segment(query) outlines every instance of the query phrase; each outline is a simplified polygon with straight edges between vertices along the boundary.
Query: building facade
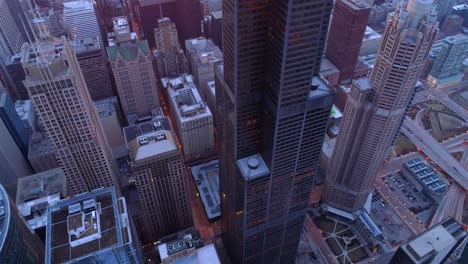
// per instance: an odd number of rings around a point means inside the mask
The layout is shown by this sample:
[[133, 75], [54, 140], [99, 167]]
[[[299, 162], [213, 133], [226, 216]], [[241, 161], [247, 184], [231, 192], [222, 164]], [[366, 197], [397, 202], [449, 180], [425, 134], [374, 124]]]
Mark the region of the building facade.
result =
[[29, 138], [29, 132], [21, 119], [16, 111], [15, 105], [12, 100], [10, 96], [6, 93], [0, 93], [0, 118], [3, 123], [6, 127], [9, 133], [22, 153], [26, 159], [28, 154]]
[[121, 263], [136, 264], [143, 263], [140, 244], [127, 210], [125, 198], [118, 197], [114, 188], [100, 188], [95, 190], [56, 202], [47, 209], [47, 215], [45, 260], [46, 264], [57, 263], [91, 263], [102, 264]]
[[22, 56], [22, 62], [26, 77], [25, 83], [38, 118], [48, 138], [51, 142], [58, 162], [64, 171], [72, 193], [77, 194], [101, 187], [108, 187], [116, 185], [113, 163], [92, 101], [90, 97], [78, 63], [69, 42], [63, 37], [59, 39], [44, 39], [36, 43], [23, 45]]
[[2, 185], [0, 185], [0, 212], [0, 227], [2, 231], [0, 235], [0, 262], [5, 263], [23, 263], [27, 264], [44, 263], [45, 256], [44, 255], [45, 249], [44, 244], [34, 232], [30, 229], [22, 218], [12, 199], [8, 195]]
[[464, 75], [463, 69], [462, 69], [464, 60], [468, 55], [468, 36], [462, 35], [456, 35], [458, 36], [448, 37], [444, 39], [440, 51], [438, 52], [428, 76], [427, 80], [433, 87], [438, 87], [461, 81]]
[[374, 182], [382, 162], [387, 158], [394, 143], [401, 124], [415, 89], [416, 84], [438, 32], [436, 18], [436, 14], [432, 13], [433, 7], [432, 1], [418, 0], [412, 0], [408, 2], [402, 1], [399, 8], [388, 22], [373, 70], [369, 77], [359, 79], [354, 81], [346, 104], [336, 145], [328, 172], [326, 176], [326, 184], [323, 196], [325, 202], [331, 207], [349, 212], [353, 212], [362, 208], [366, 200], [373, 190]]
[[139, 40], [135, 34], [131, 32], [126, 17], [118, 17], [114, 19], [114, 32], [113, 39], [109, 39], [109, 45], [107, 52], [115, 82], [123, 113], [126, 119], [131, 115], [135, 115], [141, 117], [151, 116], [151, 110], [159, 107], [159, 100], [157, 86], [157, 81], [153, 65], [153, 57], [146, 40]]
[[97, 110], [100, 120], [101, 125], [112, 153], [114, 159], [121, 158], [128, 155], [128, 153], [122, 131], [120, 112], [118, 106], [118, 102], [117, 97], [111, 97], [109, 98], [103, 99], [95, 102], [95, 106]]
[[83, 75], [88, 90], [93, 101], [99, 100], [110, 97], [114, 95], [113, 87], [111, 78], [111, 74], [105, 51], [101, 43], [99, 42], [98, 37], [93, 38], [89, 38], [73, 40], [71, 41], [71, 45], [77, 57], [79, 65]]
[[144, 230], [145, 237], [141, 238], [145, 242], [153, 242], [165, 236], [189, 227], [193, 226], [192, 212], [188, 182], [188, 177], [176, 136], [171, 126], [168, 118], [157, 118], [150, 121], [124, 128], [124, 135], [132, 164], [132, 171], [139, 197], [143, 213], [142, 225]]
[[181, 143], [185, 160], [193, 160], [207, 155], [214, 154], [214, 143], [213, 118], [210, 110], [201, 96], [197, 88], [193, 83], [192, 75], [181, 75], [174, 78], [165, 78], [161, 79], [164, 90], [166, 91], [171, 111]]
[[367, 25], [370, 12], [370, 6], [363, 2], [354, 0], [337, 0], [335, 3], [332, 20], [330, 26], [329, 34], [327, 43], [326, 56], [340, 71], [340, 82], [353, 80], [354, 75], [354, 71], [360, 51]]
[[333, 1], [312, 0], [300, 1], [248, 1], [230, 0], [223, 2], [223, 36], [224, 66], [216, 69], [217, 132], [220, 175], [223, 240], [229, 255], [234, 263], [290, 263], [294, 261], [323, 142], [333, 99], [331, 90], [318, 76]]
[[181, 47], [178, 41], [178, 34], [176, 26], [169, 18], [162, 18], [158, 20], [158, 28], [154, 28], [154, 35], [156, 43], [156, 47], [154, 54], [156, 62], [156, 66], [159, 78], [161, 78], [188, 72], [187, 60]]

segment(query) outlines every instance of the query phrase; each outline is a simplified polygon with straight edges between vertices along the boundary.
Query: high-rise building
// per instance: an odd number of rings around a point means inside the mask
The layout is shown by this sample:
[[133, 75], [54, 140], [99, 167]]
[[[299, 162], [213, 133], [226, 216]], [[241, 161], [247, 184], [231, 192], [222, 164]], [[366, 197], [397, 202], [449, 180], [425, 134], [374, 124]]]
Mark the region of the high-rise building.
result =
[[5, 66], [10, 57], [19, 52], [21, 48], [21, 46], [26, 40], [22, 34], [18, 34], [21, 32], [20, 25], [17, 24], [16, 21], [18, 14], [15, 14], [14, 10], [10, 9], [10, 2], [18, 2], [16, 1], [0, 0], [0, 75], [3, 80], [5, 87], [4, 87], [8, 92], [12, 96], [16, 99], [18, 99], [14, 83], [11, 77], [8, 73]]
[[214, 142], [213, 119], [211, 111], [202, 97], [194, 83], [191, 75], [182, 75], [172, 78], [165, 78], [161, 79], [162, 85], [166, 92], [170, 107], [172, 116], [181, 142], [184, 156], [187, 161], [192, 160], [209, 155], [214, 153]]
[[94, 101], [114, 96], [114, 93], [112, 85], [111, 74], [105, 51], [102, 46], [97, 37], [89, 38], [73, 40], [71, 41], [71, 45], [77, 57], [79, 65], [86, 83], [87, 88], [92, 100]]
[[[15, 16], [19, 15], [14, 12], [15, 11], [10, 9], [10, 1], [6, 0], [1, 0], [0, 3], [0, 58], [2, 59], [2, 63], [5, 61], [6, 57], [13, 55], [19, 52], [21, 48], [21, 46], [26, 40], [23, 35], [18, 33], [22, 31], [20, 28], [21, 24], [17, 24]], [[23, 21], [26, 23], [28, 21]]]
[[366, 29], [370, 12], [370, 6], [361, 1], [355, 0], [336, 0], [327, 43], [326, 56], [340, 71], [340, 82], [345, 81], [353, 80], [355, 67], [358, 61], [358, 58]]
[[397, 10], [388, 21], [372, 72], [369, 77], [354, 80], [344, 112], [336, 145], [326, 178], [326, 184], [323, 197], [328, 206], [349, 212], [353, 212], [362, 208], [366, 200], [372, 192], [375, 179], [383, 162], [389, 155], [415, 89], [416, 84], [426, 61], [432, 45], [438, 33], [436, 15], [433, 11], [433, 1], [419, 0], [402, 0]]
[[441, 34], [446, 37], [451, 36], [458, 34], [462, 31], [463, 24], [463, 20], [460, 16], [451, 14], [453, 15], [451, 15], [446, 16], [446, 17], [440, 31]]
[[44, 244], [34, 232], [29, 228], [24, 220], [23, 220], [14, 203], [10, 198], [1, 184], [0, 187], [0, 226], [2, 231], [0, 235], [0, 262], [5, 263], [23, 263], [27, 264], [44, 263]]
[[223, 15], [222, 11], [217, 11], [212, 13], [211, 12], [209, 22], [207, 26], [206, 33], [205, 35], [209, 38], [213, 40], [216, 45], [222, 49], [223, 24]]
[[156, 48], [154, 52], [155, 57], [156, 61], [156, 67], [158, 72], [159, 78], [175, 75], [188, 72], [187, 60], [181, 47], [178, 41], [178, 32], [175, 24], [171, 22], [170, 18], [162, 18], [158, 20], [158, 28], [154, 28], [154, 34], [156, 42]]
[[59, 164], [64, 171], [72, 193], [77, 194], [101, 187], [116, 186], [114, 168], [108, 148], [92, 101], [87, 90], [86, 85], [77, 61], [69, 42], [63, 37], [59, 39], [43, 39], [39, 42], [31, 44], [24, 44], [22, 52], [22, 63], [26, 76], [25, 84], [38, 117], [39, 121], [52, 145]]
[[461, 81], [464, 75], [462, 68], [464, 60], [468, 55], [468, 36], [460, 34], [460, 35], [445, 38], [441, 49], [438, 53], [427, 79], [428, 83], [435, 87], [438, 87]]
[[221, 191], [222, 216], [224, 244], [233, 263], [293, 263], [295, 257], [324, 137], [333, 100], [333, 95], [329, 87], [318, 77], [333, 1], [314, 0], [298, 1], [247, 1], [229, 0], [223, 2], [223, 34], [224, 68], [216, 67], [217, 130]]
[[187, 174], [185, 165], [176, 136], [168, 118], [163, 117], [124, 128], [124, 135], [131, 160], [133, 175], [140, 200], [143, 216], [142, 224], [145, 236], [141, 239], [146, 242], [153, 242], [162, 237], [183, 229], [193, 226], [193, 221]]
[[29, 133], [29, 135], [33, 133], [34, 132], [38, 131], [37, 122], [37, 116], [34, 110], [30, 100], [19, 100], [15, 102], [15, 108], [18, 115], [23, 124], [23, 125], [27, 130]]
[[214, 12], [221, 11], [222, 9], [222, 0], [200, 0], [201, 5], [202, 7], [203, 15], [208, 15]]
[[128, 13], [127, 4], [125, 0], [99, 0], [101, 1], [96, 1], [97, 7], [99, 11], [100, 15], [99, 16], [103, 22], [102, 24], [105, 25], [107, 30], [111, 31], [113, 27], [113, 22], [112, 18], [122, 16], [127, 16]]
[[[0, 120], [0, 172], [0, 181], [10, 196], [15, 198], [16, 194], [16, 189], [18, 178], [19, 178], [32, 174], [31, 168], [24, 155], [24, 151], [21, 139], [21, 133], [16, 132], [15, 125], [23, 126], [21, 121], [12, 123], [8, 116], [5, 118], [1, 117]], [[0, 95], [4, 99], [6, 94], [4, 93]], [[7, 113], [12, 110], [7, 108]], [[5, 114], [5, 109], [2, 110], [3, 114]], [[17, 115], [16, 119], [20, 119]], [[16, 143], [20, 141], [20, 144]], [[25, 128], [23, 128], [24, 133]]]
[[468, 4], [461, 4], [463, 5], [458, 5], [453, 7], [452, 10], [452, 14], [460, 16], [462, 19], [463, 17], [463, 27], [468, 27]]
[[122, 131], [121, 122], [123, 121], [120, 115], [119, 107], [117, 97], [112, 97], [104, 99], [94, 102], [100, 119], [100, 122], [107, 140], [107, 142], [112, 152], [114, 160], [128, 155], [128, 153]]
[[21, 58], [21, 54], [16, 54], [6, 58], [4, 65], [5, 82], [6, 82], [8, 88], [8, 92], [14, 101], [19, 100], [25, 100], [29, 99], [27, 91], [23, 83], [25, 76], [23, 69], [22, 71]]
[[436, 6], [437, 14], [437, 19], [439, 22], [443, 22], [445, 19], [447, 15], [451, 14], [452, 10], [452, 7], [456, 5], [457, 1], [458, 0], [435, 0], [434, 2]]
[[223, 55], [221, 50], [215, 44], [211, 39], [207, 39], [203, 37], [198, 38], [186, 40], [185, 44], [189, 66], [189, 70], [192, 74], [194, 78], [195, 84], [199, 87], [203, 94], [205, 94], [205, 92], [208, 88], [208, 82], [214, 80], [214, 70], [215, 64], [223, 60]]
[[28, 159], [32, 167], [36, 173], [38, 173], [49, 170], [60, 167], [56, 157], [53, 145], [44, 133], [36, 132], [31, 135], [28, 153]]
[[9, 133], [22, 153], [26, 160], [28, 154], [29, 138], [29, 131], [25, 126], [23, 122], [16, 111], [15, 105], [12, 100], [10, 96], [6, 93], [0, 93], [0, 118], [3, 123], [6, 127]]
[[151, 110], [159, 107], [159, 100], [157, 86], [157, 81], [153, 65], [153, 56], [146, 40], [139, 40], [135, 34], [131, 32], [126, 17], [116, 17], [114, 20], [114, 32], [109, 40], [109, 46], [107, 51], [116, 85], [118, 96], [120, 100], [125, 118], [128, 120], [130, 115], [135, 115], [140, 118], [151, 116]]
[[400, 246], [391, 260], [389, 264], [418, 264], [429, 263], [434, 264], [451, 263], [453, 262], [445, 262], [451, 255], [454, 250], [464, 241], [467, 236], [467, 232], [463, 228], [454, 218], [448, 218], [408, 241], [400, 245]]
[[105, 47], [104, 46], [102, 35], [98, 17], [98, 12], [92, 0], [65, 0], [63, 3], [63, 21], [68, 33], [69, 38], [73, 40], [91, 38], [98, 38], [100, 43], [101, 47]]
[[136, 264], [143, 263], [139, 241], [128, 213], [125, 198], [118, 198], [114, 188], [101, 188], [59, 201], [47, 209], [46, 246], [46, 264], [57, 263], [94, 263], [98, 264], [115, 263], [123, 263]]

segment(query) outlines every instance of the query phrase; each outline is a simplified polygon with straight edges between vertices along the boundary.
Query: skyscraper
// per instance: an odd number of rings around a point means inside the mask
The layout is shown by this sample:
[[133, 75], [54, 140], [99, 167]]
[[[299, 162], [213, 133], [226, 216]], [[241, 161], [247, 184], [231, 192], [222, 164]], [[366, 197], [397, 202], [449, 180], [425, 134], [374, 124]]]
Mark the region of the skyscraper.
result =
[[116, 185], [111, 157], [105, 141], [93, 103], [89, 95], [76, 58], [68, 41], [63, 37], [59, 39], [43, 39], [39, 42], [32, 44], [24, 44], [22, 51], [22, 63], [26, 76], [25, 85], [27, 89], [35, 110], [47, 136], [51, 141], [57, 160], [64, 171], [72, 193], [77, 194], [101, 187], [108, 187]]
[[112, 84], [110, 68], [107, 60], [106, 53], [103, 47], [103, 44], [99, 42], [98, 37], [88, 38], [72, 40], [71, 43], [73, 50], [77, 57], [79, 65], [86, 83], [87, 89], [93, 101], [99, 100], [110, 97], [114, 95]]
[[340, 71], [340, 82], [350, 80], [354, 77], [354, 72], [364, 35], [366, 29], [370, 11], [370, 6], [361, 1], [355, 0], [336, 0], [334, 9], [327, 43], [326, 56]]
[[114, 188], [101, 188], [59, 201], [47, 208], [46, 243], [46, 264], [59, 263], [91, 263], [100, 264], [121, 263], [136, 264], [143, 263], [141, 257], [141, 247], [132, 222], [129, 218], [125, 198], [118, 198]]
[[295, 257], [309, 198], [312, 188], [333, 99], [332, 91], [317, 77], [324, 48], [329, 19], [333, 1], [329, 0], [283, 1], [249, 1], [229, 0], [223, 2], [223, 28], [224, 69], [216, 67], [217, 124], [220, 171], [222, 219], [224, 232], [223, 240], [233, 263], [293, 263]]
[[10, 2], [18, 2], [16, 1], [0, 0], [0, 75], [3, 81], [10, 96], [17, 97], [17, 94], [14, 86], [14, 82], [12, 78], [7, 71], [6, 67], [6, 63], [9, 58], [20, 51], [22, 45], [26, 40], [20, 32], [21, 32], [20, 27], [16, 22], [15, 13], [10, 8]]
[[6, 192], [2, 185], [0, 185], [0, 227], [2, 231], [0, 234], [0, 262], [5, 263], [25, 263], [29, 264], [40, 263], [44, 263], [44, 245], [37, 235], [28, 227], [26, 222], [22, 218], [15, 205]]
[[463, 63], [465, 59], [468, 55], [468, 36], [460, 34], [460, 35], [444, 38], [442, 47], [435, 60], [431, 70], [428, 75], [427, 80], [432, 86], [438, 87], [458, 82], [462, 79], [464, 74], [462, 69]]
[[136, 116], [140, 118], [151, 116], [151, 110], [159, 107], [159, 101], [156, 76], [154, 71], [153, 62], [153, 56], [146, 40], [139, 40], [135, 34], [131, 32], [126, 17], [118, 17], [114, 19], [114, 31], [113, 39], [109, 39], [109, 45], [107, 51], [116, 85], [118, 96], [120, 100], [125, 118], [128, 120], [129, 116]]
[[124, 135], [131, 160], [133, 174], [143, 213], [143, 225], [145, 237], [141, 238], [144, 242], [153, 242], [162, 237], [186, 228], [193, 226], [191, 203], [189, 194], [188, 177], [177, 139], [168, 118], [163, 117], [124, 128]]
[[98, 12], [96, 9], [92, 0], [65, 0], [63, 4], [63, 17], [66, 30], [67, 28], [68, 35], [71, 40], [90, 38], [94, 38], [98, 37], [101, 47], [104, 47], [104, 45], [98, 18]]
[[169, 103], [170, 109], [179, 137], [182, 147], [184, 156], [186, 161], [192, 160], [214, 154], [214, 142], [213, 119], [211, 111], [202, 97], [197, 87], [194, 85], [192, 76], [184, 74], [173, 78], [165, 78], [161, 79], [162, 85], [166, 93]]
[[188, 69], [187, 60], [181, 47], [178, 41], [178, 32], [175, 24], [171, 22], [170, 18], [162, 18], [158, 20], [158, 28], [154, 28], [154, 33], [156, 44], [156, 48], [154, 52], [155, 57], [156, 61], [156, 67], [158, 72], [159, 78], [167, 77], [171, 75], [177, 75], [183, 73], [187, 73]]
[[15, 105], [9, 95], [5, 93], [0, 92], [0, 118], [1, 120], [8, 130], [13, 139], [25, 158], [26, 160], [28, 155], [29, 137], [29, 132], [20, 118], [16, 110]]
[[432, 12], [433, 5], [431, 0], [402, 0], [396, 12], [389, 18], [373, 70], [369, 77], [355, 80], [352, 87], [345, 109], [338, 138], [326, 179], [326, 184], [324, 192], [324, 200], [331, 207], [350, 212], [361, 209], [373, 189], [373, 185], [379, 169], [384, 159], [388, 157], [413, 94], [417, 82], [428, 56], [432, 44], [438, 33], [436, 15]]

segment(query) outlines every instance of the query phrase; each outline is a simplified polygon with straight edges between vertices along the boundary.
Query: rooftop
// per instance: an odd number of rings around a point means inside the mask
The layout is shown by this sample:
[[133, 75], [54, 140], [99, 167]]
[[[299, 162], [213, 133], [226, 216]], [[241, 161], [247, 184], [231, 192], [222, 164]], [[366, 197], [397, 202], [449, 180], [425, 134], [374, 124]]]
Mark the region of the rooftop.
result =
[[99, 116], [101, 118], [103, 118], [115, 115], [116, 113], [117, 97], [113, 96], [114, 97], [111, 97], [100, 100], [94, 102]]
[[212, 12], [211, 14], [214, 18], [215, 19], [221, 19], [223, 18], [223, 14], [222, 11], [214, 11], [216, 12]]
[[327, 84], [320, 78], [315, 76], [314, 78], [313, 76], [311, 83], [311, 87], [309, 95], [310, 98], [320, 97], [325, 96], [332, 95], [333, 93]]
[[466, 231], [453, 218], [449, 218], [422, 233], [415, 238], [401, 245], [401, 249], [416, 263], [429, 263], [437, 254], [447, 254], [449, 249], [453, 248], [457, 242], [465, 238], [467, 235]]
[[128, 149], [132, 154], [134, 161], [142, 161], [172, 151], [177, 150], [178, 148], [176, 140], [174, 136], [172, 127], [168, 118], [164, 117], [165, 118], [156, 118], [150, 121], [145, 122], [129, 126], [123, 129], [125, 141]]
[[186, 234], [181, 237], [166, 243], [161, 244], [158, 246], [158, 250], [162, 263], [179, 264], [203, 264], [207, 263], [212, 264], [219, 264], [221, 263], [216, 250], [214, 244], [211, 244], [198, 248], [197, 243], [199, 242], [194, 240], [193, 239], [191, 234]]
[[220, 205], [220, 194], [219, 175], [218, 160], [213, 160], [213, 161], [192, 167], [191, 169], [193, 178], [197, 185], [197, 188], [204, 206], [209, 220], [214, 219], [221, 216]]
[[32, 114], [33, 108], [30, 100], [19, 100], [15, 102], [15, 108], [17, 113], [21, 120], [27, 120], [30, 114]]
[[63, 2], [64, 9], [64, 13], [67, 13], [79, 11], [86, 10], [90, 9], [93, 10], [93, 4], [91, 0], [67, 0]]
[[217, 95], [216, 94], [216, 90], [215, 81], [208, 81], [207, 84], [213, 96]]
[[86, 263], [86, 258], [91, 256], [100, 251], [109, 251], [115, 248], [133, 242], [129, 225], [128, 227], [127, 214], [125, 200], [122, 198], [117, 198], [114, 188], [101, 188], [91, 192], [82, 194], [59, 201], [56, 205], [50, 206], [47, 210], [48, 217], [46, 239], [46, 263], [51, 263], [74, 262], [82, 260]]
[[349, 7], [354, 10], [363, 10], [370, 9], [370, 7], [367, 3], [357, 0], [343, 0], [345, 1], [341, 1]]
[[65, 174], [61, 168], [57, 168], [51, 170], [20, 178], [18, 180], [16, 203], [18, 210], [28, 223], [33, 230], [45, 226], [47, 222], [46, 208], [58, 201], [63, 197], [67, 197], [67, 186]]
[[202, 64], [209, 63], [215, 63], [223, 60], [223, 53], [219, 48], [211, 39], [207, 39], [203, 37], [198, 37], [200, 38], [189, 39], [185, 41], [185, 45], [187, 52], [191, 54], [191, 56], [197, 56], [197, 58]]
[[74, 51], [77, 55], [81, 53], [86, 52], [98, 50], [101, 48], [98, 38], [98, 37], [94, 38], [88, 38], [75, 40], [71, 40], [70, 43]]
[[367, 91], [372, 89], [372, 87], [370, 83], [369, 78], [365, 77], [366, 78], [357, 78], [353, 80], [353, 82], [354, 86], [358, 88], [359, 90], [363, 91]]
[[206, 103], [201, 96], [199, 92], [197, 87], [191, 82], [192, 78], [191, 75], [180, 75], [179, 77], [173, 78], [168, 78], [168, 77], [161, 79], [163, 86], [166, 90], [173, 106], [177, 109], [176, 114], [181, 122], [189, 121], [191, 120], [208, 117], [212, 115], [210, 110]]
[[28, 157], [33, 157], [52, 153], [54, 152], [52, 144], [45, 134], [41, 134], [40, 132], [36, 132], [31, 135], [31, 139], [29, 144]]
[[382, 36], [370, 27], [367, 26], [364, 34], [364, 41], [367, 40], [377, 39], [382, 37]]
[[118, 55], [122, 56], [123, 59], [128, 61], [132, 61], [136, 59], [137, 58], [140, 51], [145, 55], [149, 55], [149, 50], [148, 41], [146, 40], [141, 40], [135, 39], [131, 42], [129, 42], [123, 43], [119, 45], [110, 45], [107, 49], [109, 60], [114, 61], [118, 58]]
[[458, 10], [456, 11], [461, 10], [468, 10], [468, 4], [460, 4], [462, 5], [457, 5], [453, 7], [453, 10]]
[[241, 173], [244, 178], [244, 180], [248, 181], [260, 178], [266, 176], [270, 174], [270, 171], [260, 154], [255, 154], [248, 157], [241, 159], [237, 160], [237, 165]]

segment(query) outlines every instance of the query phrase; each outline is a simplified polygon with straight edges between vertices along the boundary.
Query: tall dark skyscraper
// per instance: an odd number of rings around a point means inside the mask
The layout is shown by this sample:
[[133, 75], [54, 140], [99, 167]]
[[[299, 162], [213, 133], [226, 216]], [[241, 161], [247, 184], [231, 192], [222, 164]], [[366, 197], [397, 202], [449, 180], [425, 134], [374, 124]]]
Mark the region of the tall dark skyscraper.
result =
[[336, 145], [326, 179], [326, 185], [324, 195], [325, 202], [332, 207], [349, 212], [353, 212], [362, 208], [372, 190], [378, 171], [384, 160], [389, 155], [415, 89], [416, 83], [427, 60], [432, 44], [438, 33], [436, 15], [433, 11], [433, 0], [402, 0], [398, 8], [388, 21], [381, 45], [378, 51], [373, 70], [369, 77], [354, 80], [345, 109]]
[[327, 45], [326, 56], [340, 71], [340, 81], [351, 80], [354, 76], [354, 72], [364, 35], [368, 21], [370, 10], [370, 6], [363, 2], [356, 0], [336, 0], [334, 9], [332, 21], [330, 25], [330, 30]]
[[225, 0], [223, 4], [223, 21], [224, 78], [219, 78], [222, 67], [217, 67], [217, 119], [222, 211], [224, 242], [233, 263], [293, 263], [296, 252], [325, 132], [333, 98], [330, 89], [317, 77], [323, 51], [333, 0], [277, 1], [256, 1]]

